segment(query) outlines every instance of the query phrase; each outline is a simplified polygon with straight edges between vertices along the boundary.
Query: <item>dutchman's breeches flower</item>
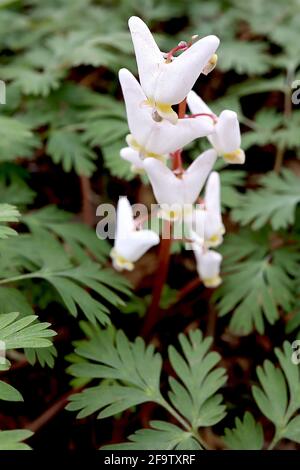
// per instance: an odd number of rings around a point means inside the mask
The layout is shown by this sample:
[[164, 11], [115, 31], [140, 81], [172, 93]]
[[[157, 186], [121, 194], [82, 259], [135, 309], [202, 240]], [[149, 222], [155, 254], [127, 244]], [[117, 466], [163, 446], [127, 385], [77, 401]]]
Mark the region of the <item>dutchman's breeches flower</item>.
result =
[[[206, 287], [216, 287], [221, 283], [220, 270], [222, 256], [210, 248], [221, 245], [225, 230], [222, 222], [220, 192], [220, 179], [218, 173], [212, 170], [218, 156], [222, 156], [227, 163], [244, 163], [245, 155], [241, 148], [241, 136], [237, 113], [225, 109], [217, 118], [198, 95], [191, 90], [200, 74], [208, 75], [216, 65], [217, 57], [215, 52], [219, 44], [219, 39], [212, 35], [198, 40], [193, 36], [190, 42], [182, 41], [167, 53], [161, 52], [147, 26], [140, 18], [132, 17], [128, 20], [136, 57], [140, 82], [126, 69], [119, 70], [119, 78], [124, 97], [130, 134], [125, 138], [128, 146], [121, 149], [120, 157], [131, 163], [133, 171], [147, 173], [154, 195], [161, 209], [154, 214], [170, 221], [162, 226], [169, 228], [180, 227], [180, 222], [187, 231], [187, 236], [180, 233], [180, 237], [195, 254], [199, 276]], [[152, 230], [138, 230], [133, 217], [132, 209], [126, 197], [121, 197], [118, 204], [116, 233], [114, 247], [111, 252], [114, 267], [119, 270], [125, 269], [132, 270], [135, 262], [150, 248], [159, 243], [159, 236]], [[201, 137], [207, 137], [213, 147], [197, 157], [187, 169], [183, 170], [181, 150], [184, 146]], [[163, 245], [160, 255], [163, 276], [158, 276], [157, 287], [149, 312], [155, 312], [159, 305], [159, 298], [165, 279], [170, 243]], [[204, 199], [198, 199], [206, 180]], [[179, 118], [171, 106], [179, 104]], [[186, 101], [193, 115], [186, 115]]]
[[194, 251], [196, 259], [198, 273], [205, 286], [213, 288], [218, 286], [221, 284], [222, 280], [220, 276], [220, 268], [222, 260], [222, 255], [219, 253], [212, 250], [207, 250], [207, 251], [196, 248]]
[[182, 215], [182, 211], [185, 211], [184, 216], [189, 215], [185, 212], [189, 206], [192, 212], [192, 206], [195, 202], [215, 162], [217, 155], [215, 151], [211, 149], [198, 156], [196, 160], [190, 165], [188, 169], [177, 177], [168, 167], [158, 160], [151, 158], [144, 159], [144, 167], [150, 180], [155, 197], [157, 201], [160, 205], [162, 210], [162, 217], [170, 219], [179, 219]]
[[122, 158], [130, 162], [134, 168], [139, 170], [143, 169], [143, 160], [148, 157], [155, 158], [164, 162], [168, 159], [169, 154], [181, 148], [197, 138], [210, 135], [214, 129], [212, 117], [206, 116], [201, 116], [191, 119], [179, 119], [176, 126], [165, 120], [154, 120], [151, 108], [145, 104], [146, 97], [140, 85], [133, 75], [126, 69], [121, 69], [119, 73], [119, 77], [125, 101], [129, 128], [131, 133], [126, 138], [129, 147], [122, 149], [120, 154]]
[[172, 105], [178, 104], [184, 100], [201, 73], [209, 73], [215, 65], [216, 59], [215, 52], [219, 45], [219, 40], [216, 36], [212, 35], [203, 38], [197, 41], [189, 47], [177, 57], [165, 56], [158, 47], [150, 31], [145, 23], [139, 17], [131, 17], [129, 20], [129, 26], [135, 51], [140, 81], [142, 87], [147, 98], [148, 105], [154, 109], [158, 115], [174, 124], [177, 122], [178, 117], [176, 113], [172, 108]]
[[134, 267], [134, 263], [152, 247], [158, 244], [160, 240], [158, 234], [151, 230], [137, 230], [134, 221], [132, 209], [128, 200], [127, 197], [120, 197], [119, 200], [117, 210], [117, 221], [114, 247], [111, 251], [111, 256], [114, 268], [118, 270], [132, 270]]
[[225, 230], [222, 220], [221, 211], [220, 188], [220, 178], [218, 172], [212, 172], [208, 178], [206, 185], [205, 192], [204, 202], [201, 207], [196, 209], [193, 213], [192, 220], [192, 228], [198, 235], [204, 239], [204, 243], [206, 247], [215, 247], [220, 245], [223, 241], [223, 237]]
[[[243, 164], [245, 161], [245, 152], [240, 148], [241, 144], [241, 139], [240, 128], [237, 115], [234, 111], [224, 110], [219, 116], [215, 125], [214, 132], [208, 136], [208, 139], [220, 157], [221, 155], [227, 163], [238, 164]], [[210, 109], [198, 95], [193, 91], [188, 93], [187, 102], [192, 113], [196, 114], [201, 113], [213, 113]]]

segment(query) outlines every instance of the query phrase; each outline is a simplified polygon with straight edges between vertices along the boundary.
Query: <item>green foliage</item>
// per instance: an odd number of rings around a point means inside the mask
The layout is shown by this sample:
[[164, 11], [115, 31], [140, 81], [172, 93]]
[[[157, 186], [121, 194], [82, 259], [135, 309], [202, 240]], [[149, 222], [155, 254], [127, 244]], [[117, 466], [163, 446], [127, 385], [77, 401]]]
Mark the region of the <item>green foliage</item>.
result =
[[244, 225], [251, 224], [252, 229], [259, 229], [269, 222], [275, 230], [286, 227], [294, 222], [295, 218], [295, 209], [300, 200], [299, 177], [289, 170], [283, 169], [280, 176], [274, 173], [270, 173], [262, 177], [260, 181], [261, 188], [247, 192], [245, 196], [241, 197], [239, 206], [234, 209], [232, 213], [234, 220]]
[[257, 375], [260, 383], [260, 387], [256, 385], [251, 389], [255, 400], [260, 410], [275, 426], [275, 433], [273, 441], [274, 446], [280, 439], [285, 438], [292, 440], [299, 443], [300, 442], [299, 425], [300, 415], [295, 415], [300, 409], [300, 370], [299, 365], [294, 364], [292, 360], [292, 349], [290, 344], [286, 341], [283, 345], [282, 349], [276, 348], [275, 353], [279, 361], [280, 368], [275, 367], [269, 360], [266, 360], [263, 365], [257, 368]]
[[[104, 379], [99, 385], [86, 389], [81, 393], [72, 395], [67, 409], [79, 412], [78, 417], [83, 418], [99, 410], [98, 418], [103, 418], [120, 413], [129, 408], [151, 401], [163, 407], [176, 418], [179, 423], [183, 426], [183, 430], [167, 423], [154, 422], [151, 430], [139, 431], [129, 439], [137, 443], [138, 448], [148, 449], [150, 444], [156, 449], [161, 449], [163, 439], [168, 448], [190, 449], [202, 447], [197, 430], [200, 427], [210, 426], [222, 420], [225, 414], [225, 408], [222, 404], [222, 396], [216, 393], [224, 385], [226, 378], [224, 369], [215, 367], [221, 358], [216, 352], [208, 352], [211, 342], [210, 338], [204, 339], [200, 330], [191, 331], [188, 336], [181, 334], [179, 338], [182, 353], [178, 352], [172, 345], [169, 349], [169, 359], [177, 378], [169, 377], [170, 390], [167, 394], [172, 405], [164, 398], [160, 389], [160, 381], [162, 362], [160, 354], [155, 352], [153, 345], [146, 347], [143, 340], [139, 337], [131, 344], [122, 331], [115, 332], [109, 329], [94, 331], [89, 340], [81, 342], [75, 352], [85, 361], [76, 361], [68, 370], [75, 376], [89, 379], [98, 378]], [[121, 448], [132, 448], [132, 444], [122, 444]]]
[[138, 338], [134, 343], [130, 343], [122, 331], [118, 331], [114, 339], [112, 330], [100, 331], [89, 341], [84, 343], [76, 349], [77, 354], [86, 359], [90, 359], [94, 362], [84, 362], [76, 364], [70, 367], [70, 373], [80, 377], [111, 379], [122, 382], [110, 384], [104, 382], [99, 386], [88, 389], [79, 394], [73, 395], [67, 409], [81, 410], [79, 417], [84, 417], [100, 409], [99, 418], [103, 418], [120, 412], [135, 405], [150, 401], [160, 401], [161, 397], [159, 389], [159, 382], [161, 370], [161, 358], [159, 354], [154, 352], [153, 345], [146, 348], [142, 339]]
[[14, 160], [17, 156], [26, 157], [30, 157], [34, 149], [37, 145], [38, 140], [34, 136], [27, 125], [12, 117], [0, 116], [0, 160], [1, 162]]
[[28, 227], [32, 233], [40, 237], [45, 236], [49, 232], [59, 238], [63, 243], [67, 245], [72, 254], [72, 257], [81, 262], [86, 261], [87, 252], [91, 254], [96, 260], [102, 263], [106, 261], [111, 246], [104, 240], [99, 240], [96, 236], [94, 230], [87, 226], [81, 223], [75, 222], [71, 213], [61, 210], [54, 206], [47, 206], [39, 210], [23, 216], [22, 220]]
[[91, 175], [95, 169], [95, 165], [91, 161], [96, 159], [96, 155], [86, 146], [84, 144], [79, 134], [67, 130], [61, 129], [52, 132], [47, 145], [47, 153], [52, 157], [54, 162], [57, 163], [62, 162], [63, 168], [65, 172], [69, 172], [73, 167], [77, 173], [87, 176]]
[[52, 345], [48, 338], [54, 336], [55, 332], [47, 328], [51, 325], [48, 323], [44, 323], [34, 322], [38, 317], [34, 315], [26, 316], [18, 320], [16, 320], [19, 315], [18, 313], [12, 313], [8, 314], [2, 314], [0, 318], [0, 331], [1, 339], [6, 344], [6, 349], [29, 348], [46, 347]]
[[[219, 393], [225, 382], [224, 369], [216, 368], [221, 356], [208, 350], [211, 344], [198, 330], [179, 337], [180, 349], [170, 346], [167, 360], [139, 338], [132, 342], [121, 332], [116, 333], [112, 327], [100, 331], [98, 323], [110, 323], [111, 314], [136, 313], [143, 317], [150, 301], [148, 293], [131, 297], [130, 283], [107, 267], [110, 244], [97, 239], [94, 230], [81, 223], [77, 217], [52, 205], [35, 210], [46, 203], [58, 204], [57, 193], [44, 188], [43, 172], [59, 165], [57, 185], [64, 184], [63, 172], [71, 172], [75, 187], [65, 187], [66, 201], [58, 201], [64, 207], [78, 207], [79, 181], [75, 174], [92, 177], [93, 189], [104, 198], [115, 197], [111, 182], [120, 178], [129, 181], [135, 178], [128, 163], [119, 157], [128, 129], [116, 72], [122, 66], [135, 71], [132, 46], [126, 21], [131, 14], [141, 15], [153, 30], [162, 50], [168, 51], [181, 40], [189, 40], [192, 35], [217, 34], [222, 40], [212, 88], [208, 88], [205, 76], [196, 88], [205, 98], [212, 97], [212, 109], [217, 113], [224, 109], [236, 110], [243, 126], [242, 147], [247, 150], [247, 171], [217, 163], [222, 182], [222, 204], [227, 232], [236, 232], [225, 237], [223, 270], [224, 282], [214, 295], [220, 315], [231, 315], [230, 328], [234, 333], [247, 334], [255, 329], [263, 334], [266, 322], [272, 325], [281, 317], [286, 321], [286, 334], [297, 335], [300, 326], [299, 281], [299, 172], [298, 165], [300, 112], [291, 106], [291, 82], [298, 78], [296, 71], [299, 67], [299, 0], [256, 0], [251, 2], [207, 0], [185, 2], [170, 0], [120, 0], [112, 2], [89, 0], [53, 0], [17, 2], [4, 0], [0, 9], [0, 76], [6, 85], [6, 105], [1, 105], [0, 130], [0, 324], [0, 336], [13, 350], [23, 348], [29, 363], [53, 366], [57, 353], [50, 339], [54, 334], [47, 322], [40, 323], [36, 315], [57, 315], [67, 311], [74, 316], [83, 313], [88, 320], [83, 329], [91, 339], [77, 342], [76, 353], [70, 355], [74, 386], [86, 385], [96, 379], [102, 380], [73, 396], [68, 408], [78, 411], [81, 417], [97, 412], [101, 418], [116, 415], [151, 400], [160, 406], [163, 414], [160, 421], [150, 421], [149, 428], [136, 431], [125, 443], [103, 447], [107, 449], [171, 449], [198, 450], [205, 447], [199, 429], [219, 423], [225, 413]], [[276, 428], [272, 447], [283, 438], [299, 442], [299, 368], [291, 363], [291, 346], [285, 342], [283, 350], [275, 349], [281, 367], [267, 361], [258, 370], [259, 386], [253, 386], [253, 395], [259, 409]], [[241, 413], [233, 428], [225, 430], [224, 443], [230, 449], [263, 449], [263, 429], [250, 412]], [[32, 435], [28, 430], [0, 431], [0, 449], [27, 449], [22, 441]], [[8, 382], [0, 381], [0, 400], [20, 401], [23, 397]], [[169, 310], [178, 295], [174, 289], [164, 288], [160, 306]], [[290, 161], [279, 174], [271, 171], [276, 154]], [[16, 238], [15, 224], [20, 221], [22, 233]], [[173, 243], [173, 252], [180, 255], [180, 244]], [[132, 184], [134, 195], [140, 180], [135, 179]], [[171, 415], [177, 424], [167, 422]], [[70, 204], [67, 197], [76, 193]]]
[[[245, 231], [240, 234], [228, 236], [223, 251], [225, 258], [223, 269], [226, 274], [223, 284], [216, 293], [214, 298], [218, 301], [218, 307], [220, 315], [225, 315], [233, 311], [230, 327], [236, 334], [249, 334], [255, 327], [260, 333], [264, 333], [264, 320], [273, 325], [279, 317], [279, 308], [286, 312], [290, 311], [294, 303], [296, 286], [296, 282], [300, 259], [296, 248], [279, 247], [273, 251], [269, 245], [267, 234], [255, 236]], [[240, 251], [235, 250], [237, 246], [241, 247]]]
[[30, 188], [22, 179], [18, 177], [14, 177], [9, 183], [3, 182], [5, 181], [0, 181], [0, 196], [1, 200], [5, 200], [8, 203], [14, 205], [18, 205], [18, 206], [31, 204], [33, 202], [35, 195], [34, 191], [30, 189]]
[[17, 234], [17, 232], [11, 228], [1, 224], [4, 224], [2, 223], [14, 222], [18, 222], [20, 215], [20, 214], [16, 207], [8, 204], [0, 204], [0, 239], [4, 239]]
[[253, 124], [254, 129], [252, 131], [245, 133], [243, 140], [243, 145], [246, 149], [252, 146], [263, 146], [273, 144], [274, 146], [281, 147], [292, 150], [296, 150], [299, 145], [298, 132], [300, 120], [300, 115], [299, 111], [294, 111], [292, 115], [288, 119], [283, 115], [268, 108], [267, 109], [263, 109], [256, 114], [254, 123]]
[[256, 74], [261, 75], [268, 71], [270, 67], [268, 61], [268, 57], [265, 53], [265, 47], [264, 43], [256, 41], [249, 42], [232, 40], [224, 43], [220, 48], [221, 58], [219, 62], [219, 68], [223, 71], [235, 70], [238, 74], [247, 74], [252, 75]]
[[8, 431], [0, 431], [0, 450], [7, 450], [5, 451], [12, 450], [14, 451], [19, 450], [30, 450], [30, 447], [26, 444], [22, 442], [32, 436], [32, 432], [28, 430], [10, 430]]
[[[98, 321], [105, 323], [109, 322], [108, 309], [104, 303], [94, 298], [84, 287], [88, 286], [91, 292], [102, 297], [110, 304], [117, 306], [124, 302], [115, 291], [123, 292], [129, 295], [128, 283], [121, 277], [108, 269], [100, 269], [99, 264], [88, 260], [79, 263], [74, 262], [61, 243], [51, 234], [44, 231], [41, 233], [19, 235], [17, 243], [10, 243], [12, 239], [4, 242], [0, 247], [6, 251], [6, 258], [2, 266], [4, 279], [0, 280], [0, 284], [4, 284], [31, 279], [38, 279], [47, 281], [58, 293], [62, 302], [66, 308], [73, 316], [77, 316], [79, 308], [93, 324]], [[112, 279], [114, 279], [113, 289], [109, 287]], [[12, 272], [10, 265], [13, 259], [14, 267]]]
[[185, 431], [173, 424], [161, 421], [152, 421], [150, 424], [151, 428], [147, 429], [142, 429], [135, 432], [135, 434], [128, 436], [129, 442], [113, 445], [107, 445], [100, 448], [103, 450], [173, 450], [171, 449], [180, 450], [200, 450], [202, 449], [198, 441], [193, 437], [192, 433]]
[[240, 202], [241, 195], [238, 189], [244, 186], [246, 173], [243, 171], [232, 171], [227, 169], [220, 172], [221, 182], [221, 198], [223, 209], [227, 208], [231, 209], [239, 206]]
[[[8, 313], [6, 314], [0, 314], [0, 335], [1, 353], [6, 354], [10, 349], [29, 348], [46, 348], [52, 345], [51, 341], [48, 339], [54, 336], [55, 332], [49, 328], [50, 324], [37, 322], [37, 316], [33, 315], [28, 315], [17, 320], [19, 313]], [[22, 400], [21, 394], [14, 388], [8, 384], [0, 380], [0, 400], [18, 401]], [[11, 365], [4, 355], [5, 359], [4, 363], [0, 363], [0, 370], [6, 370]]]
[[243, 136], [243, 147], [246, 149], [251, 148], [251, 146], [258, 146], [262, 147], [271, 144], [278, 145], [278, 134], [279, 130], [283, 123], [283, 118], [282, 114], [275, 112], [273, 109], [267, 108], [259, 111], [255, 116], [255, 120], [253, 124], [254, 129], [245, 133]]
[[221, 368], [214, 369], [221, 359], [219, 354], [215, 352], [208, 352], [212, 342], [211, 338], [204, 339], [200, 331], [191, 331], [188, 338], [182, 334], [179, 335], [179, 340], [183, 353], [183, 358], [172, 345], [169, 348], [169, 358], [172, 366], [180, 381], [171, 377], [169, 380], [171, 389], [169, 396], [172, 403], [191, 424], [193, 428], [207, 426], [211, 426], [222, 420], [225, 415], [225, 408], [222, 404], [222, 396], [215, 393], [222, 387], [226, 381], [225, 369]]
[[235, 419], [235, 428], [231, 429], [225, 428], [225, 434], [223, 438], [226, 445], [229, 449], [236, 450], [261, 450], [263, 446], [264, 442], [264, 438], [263, 431], [261, 424], [256, 422], [252, 414], [246, 411], [242, 421], [238, 418]]

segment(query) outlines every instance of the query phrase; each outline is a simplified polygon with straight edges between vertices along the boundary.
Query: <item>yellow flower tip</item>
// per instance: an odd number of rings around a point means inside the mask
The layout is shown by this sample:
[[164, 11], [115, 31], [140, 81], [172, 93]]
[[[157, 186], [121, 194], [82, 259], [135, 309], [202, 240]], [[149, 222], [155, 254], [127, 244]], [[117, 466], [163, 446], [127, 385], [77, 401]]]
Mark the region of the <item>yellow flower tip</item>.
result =
[[191, 217], [193, 209], [191, 209], [193, 208], [188, 206], [176, 207], [175, 208], [171, 206], [168, 208], [167, 204], [162, 204], [158, 213], [158, 216], [165, 220], [171, 221], [173, 222], [177, 221], [186, 220]]
[[238, 149], [234, 151], [229, 153], [225, 153], [222, 155], [224, 159], [227, 163], [234, 164], [243, 164], [245, 161], [245, 153], [242, 149]]
[[137, 175], [141, 175], [145, 174], [145, 170], [142, 168], [136, 166], [132, 164], [131, 166], [131, 170], [133, 174]]
[[142, 159], [149, 158], [154, 158], [163, 162], [164, 163], [166, 163], [167, 157], [168, 159], [167, 155], [162, 155], [149, 151], [135, 140], [133, 136], [130, 134], [128, 134], [125, 139], [128, 146], [139, 153], [142, 158]]
[[182, 215], [181, 211], [171, 210], [161, 208], [158, 213], [158, 216], [163, 219], [169, 221], [173, 221], [171, 222], [177, 221], [181, 219]]
[[139, 152], [141, 147], [131, 134], [128, 134], [125, 139], [128, 146], [135, 150]]
[[222, 280], [220, 276], [218, 275], [211, 278], [202, 279], [204, 286], [210, 288], [215, 288], [219, 286], [222, 282]]
[[222, 234], [221, 230], [220, 232], [213, 235], [207, 240], [206, 245], [209, 247], [215, 247], [219, 246], [222, 242], [223, 240], [223, 236], [222, 236], [224, 232]]
[[208, 75], [216, 66], [218, 59], [218, 58], [217, 54], [213, 54], [208, 62], [205, 66], [202, 72], [204, 75]]
[[131, 262], [116, 252], [117, 251], [113, 248], [110, 253], [110, 255], [113, 261], [113, 266], [119, 271], [125, 270], [132, 271], [134, 268], [134, 263]]
[[154, 108], [158, 115], [162, 118], [167, 120], [173, 124], [177, 124], [178, 118], [178, 117], [177, 113], [173, 110], [171, 105], [166, 103], [158, 102], [151, 98], [149, 98], [143, 103], [146, 105]]
[[176, 112], [172, 109], [171, 105], [163, 104], [164, 103], [160, 103], [156, 104], [156, 110], [159, 115], [164, 119], [168, 120], [170, 122], [174, 125], [176, 125], [178, 121], [178, 116]]

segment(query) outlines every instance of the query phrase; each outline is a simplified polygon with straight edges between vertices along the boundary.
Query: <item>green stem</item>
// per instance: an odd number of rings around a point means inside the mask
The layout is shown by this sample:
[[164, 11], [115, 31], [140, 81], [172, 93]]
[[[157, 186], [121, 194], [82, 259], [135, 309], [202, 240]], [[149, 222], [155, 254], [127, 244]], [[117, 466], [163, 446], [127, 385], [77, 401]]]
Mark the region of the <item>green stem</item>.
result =
[[275, 434], [269, 446], [268, 445], [268, 450], [273, 450], [276, 445], [280, 439], [280, 436], [278, 430], [276, 430]]
[[187, 431], [192, 432], [191, 426], [188, 423], [185, 419], [181, 417], [181, 416], [164, 398], [161, 398], [159, 402], [160, 405], [162, 406], [176, 419]]
[[207, 444], [201, 437], [198, 430], [192, 429], [192, 431], [191, 431], [194, 437], [200, 444], [205, 450], [210, 450], [210, 448]]
[[37, 272], [33, 273], [29, 273], [12, 277], [10, 278], [0, 280], [0, 285], [3, 284], [7, 284], [12, 282], [16, 282], [21, 280], [34, 278], [41, 277], [40, 272]]
[[200, 444], [204, 449], [207, 449], [207, 444], [203, 441], [198, 432], [198, 430], [193, 429], [189, 424], [167, 401], [163, 398], [159, 401], [159, 404], [165, 408], [182, 426], [182, 427], [193, 435], [193, 436]]

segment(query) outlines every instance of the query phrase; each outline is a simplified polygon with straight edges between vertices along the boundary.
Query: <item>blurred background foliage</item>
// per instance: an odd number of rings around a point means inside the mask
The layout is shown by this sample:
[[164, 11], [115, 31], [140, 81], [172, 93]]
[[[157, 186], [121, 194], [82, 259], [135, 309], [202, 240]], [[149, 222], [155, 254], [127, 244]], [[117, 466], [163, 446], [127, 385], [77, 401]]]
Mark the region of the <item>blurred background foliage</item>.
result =
[[[299, 215], [300, 189], [299, 135], [300, 117], [299, 104], [292, 105], [292, 94], [297, 92], [297, 75], [300, 63], [300, 44], [299, 40], [300, 0], [254, 0], [248, 3], [237, 0], [42, 0], [1, 0], [0, 5], [0, 79], [6, 83], [6, 104], [1, 105], [0, 128], [0, 194], [2, 203], [16, 206], [21, 213], [21, 224], [13, 226], [21, 233], [14, 237], [5, 223], [17, 222], [16, 213], [5, 219], [6, 212], [17, 210], [13, 207], [1, 205], [0, 260], [0, 315], [16, 311], [24, 316], [39, 313], [53, 324], [53, 328], [63, 337], [62, 355], [70, 350], [69, 344], [79, 332], [77, 322], [67, 324], [64, 312], [84, 314], [91, 323], [108, 323], [111, 311], [115, 322], [130, 333], [138, 333], [132, 314], [144, 315], [149, 299], [149, 289], [156, 264], [150, 256], [147, 266], [141, 262], [137, 273], [127, 279], [111, 271], [108, 265], [109, 244], [96, 239], [92, 226], [96, 224], [95, 209], [100, 202], [116, 202], [119, 194], [129, 194], [132, 202], [151, 202], [152, 195], [131, 172], [128, 164], [118, 156], [128, 130], [117, 74], [120, 67], [136, 68], [127, 22], [131, 15], [141, 16], [151, 28], [162, 50], [168, 51], [181, 40], [187, 40], [193, 35], [217, 34], [221, 40], [218, 65], [211, 75], [198, 79], [195, 89], [216, 113], [227, 107], [236, 111], [242, 124], [243, 144], [247, 157], [246, 166], [229, 168], [218, 162], [222, 180], [222, 200], [227, 231], [224, 247], [224, 283], [212, 296], [220, 316], [230, 315], [222, 325], [225, 332], [219, 348], [230, 347], [227, 340], [256, 331], [261, 335], [278, 321], [273, 345], [281, 345], [285, 337], [294, 338], [300, 327]], [[167, 310], [176, 299], [179, 279], [190, 278], [194, 265], [190, 259], [185, 262], [183, 271], [179, 267], [180, 247], [176, 247], [170, 284], [165, 290], [162, 307]], [[25, 349], [27, 360], [53, 366], [57, 350], [49, 345], [41, 349]], [[179, 320], [175, 334], [192, 323], [206, 322], [205, 306], [200, 321], [199, 304], [183, 323]], [[187, 160], [194, 158], [205, 145], [201, 142], [189, 147], [185, 154]], [[254, 336], [268, 354], [272, 348], [272, 339], [266, 336]], [[28, 417], [16, 419], [14, 423], [21, 426]], [[130, 298], [131, 286], [139, 293]], [[202, 291], [204, 302], [212, 301]], [[12, 438], [13, 444], [19, 441], [17, 433]]]

